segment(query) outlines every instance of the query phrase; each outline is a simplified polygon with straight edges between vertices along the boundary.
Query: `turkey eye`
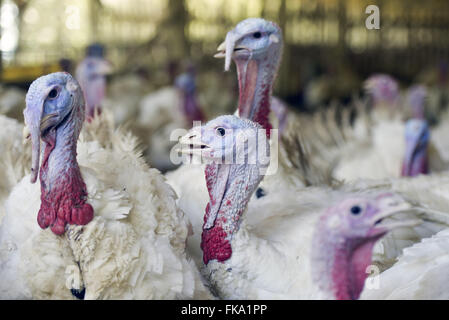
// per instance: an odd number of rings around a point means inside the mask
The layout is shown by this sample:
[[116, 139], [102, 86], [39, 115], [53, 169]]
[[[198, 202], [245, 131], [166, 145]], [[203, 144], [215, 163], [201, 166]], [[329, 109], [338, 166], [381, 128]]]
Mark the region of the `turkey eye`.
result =
[[256, 191], [256, 196], [258, 199], [265, 196], [266, 195], [265, 191], [261, 188], [259, 187]]
[[48, 97], [51, 99], [55, 99], [58, 95], [58, 91], [57, 89], [53, 89], [49, 92]]
[[253, 37], [257, 39], [261, 37], [261, 32], [255, 32], [253, 35]]
[[217, 134], [220, 136], [224, 136], [225, 134], [226, 133], [224, 128], [220, 127], [219, 126], [216, 130]]
[[353, 215], [357, 215], [361, 213], [362, 211], [361, 207], [359, 206], [352, 206], [350, 210]]

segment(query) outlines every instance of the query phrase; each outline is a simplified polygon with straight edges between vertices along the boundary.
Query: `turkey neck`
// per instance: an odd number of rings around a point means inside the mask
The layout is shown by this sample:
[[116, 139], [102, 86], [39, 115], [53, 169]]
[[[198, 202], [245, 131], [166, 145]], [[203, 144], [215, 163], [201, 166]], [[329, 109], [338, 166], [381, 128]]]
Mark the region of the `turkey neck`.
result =
[[267, 130], [267, 135], [272, 127], [269, 121], [269, 116], [272, 91], [273, 85], [279, 68], [280, 60], [280, 50], [276, 50], [258, 59], [234, 59], [237, 66], [239, 89], [239, 104], [238, 108], [240, 117], [249, 119], [260, 124], [263, 128]]
[[429, 169], [428, 150], [427, 145], [417, 150], [415, 146], [410, 146], [407, 143], [406, 147], [406, 151], [402, 166], [401, 176], [406, 177], [411, 177], [416, 176], [422, 174], [429, 174]]
[[255, 190], [263, 177], [259, 172], [259, 166], [248, 164], [237, 165], [231, 164], [210, 164], [206, 166], [206, 181], [210, 196], [210, 200], [206, 208], [206, 212], [204, 220], [206, 222], [212, 206], [216, 205], [216, 201], [220, 201], [214, 197], [215, 190], [219, 177], [229, 175], [226, 183], [224, 195], [219, 204], [219, 209], [214, 223], [212, 227], [207, 230], [203, 224], [203, 229], [201, 243], [201, 247], [203, 251], [203, 260], [205, 264], [214, 259], [223, 262], [229, 259], [232, 254], [232, 250], [231, 241], [233, 236], [239, 229], [241, 221], [241, 217], [247, 206], [249, 200], [252, 194]]
[[60, 178], [65, 176], [65, 172], [69, 170], [80, 174], [78, 164], [76, 158], [76, 149], [77, 145], [75, 136], [75, 126], [69, 121], [65, 120], [57, 129], [52, 129], [46, 136], [41, 139], [44, 141], [44, 154], [40, 172], [40, 181], [43, 188], [49, 191], [53, 189], [54, 185], [59, 183]]
[[42, 164], [40, 170], [41, 198], [41, 206], [38, 216], [38, 222], [41, 228], [46, 228], [50, 226], [52, 231], [56, 234], [63, 234], [65, 230], [65, 223], [83, 225], [89, 222], [93, 217], [93, 210], [91, 206], [86, 203], [87, 197], [87, 190], [80, 171], [76, 158], [77, 139], [80, 131], [80, 121], [71, 121], [72, 113], [57, 128], [53, 128], [42, 138], [44, 142], [44, 152]]
[[364, 287], [364, 283], [367, 276], [367, 267], [371, 264], [373, 248], [377, 240], [384, 235], [380, 235], [367, 239], [344, 239], [338, 238], [324, 239], [325, 235], [321, 236], [322, 242], [321, 247], [314, 247], [312, 251], [313, 259], [321, 262], [313, 267], [318, 268], [319, 278], [315, 279], [319, 286], [329, 297], [340, 300], [353, 300], [358, 299]]

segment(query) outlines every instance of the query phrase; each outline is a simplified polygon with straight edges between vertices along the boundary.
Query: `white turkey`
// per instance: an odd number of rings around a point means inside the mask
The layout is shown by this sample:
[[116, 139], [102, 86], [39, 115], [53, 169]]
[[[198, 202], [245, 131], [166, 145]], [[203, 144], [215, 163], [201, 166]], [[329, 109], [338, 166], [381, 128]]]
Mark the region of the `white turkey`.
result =
[[[407, 210], [410, 206], [389, 194], [380, 194], [376, 196], [359, 195], [355, 197], [349, 197], [325, 210], [316, 224], [312, 238], [310, 264], [313, 282], [318, 286], [322, 299], [336, 299], [341, 300], [358, 299], [365, 291], [380, 291], [377, 283], [380, 271], [372, 262], [373, 249], [377, 241], [393, 230], [406, 227], [414, 226], [421, 223], [417, 220], [407, 219], [397, 222], [393, 221], [385, 222], [387, 218], [402, 211]], [[369, 273], [375, 274], [367, 280]]]
[[[221, 298], [230, 299], [300, 299], [323, 298], [312, 278], [310, 268], [311, 249], [313, 237], [313, 231], [321, 212], [331, 205], [349, 196], [373, 193], [387, 194], [387, 204], [395, 206], [404, 201], [400, 196], [395, 196], [389, 192], [396, 189], [393, 182], [360, 183], [356, 185], [346, 185], [334, 190], [328, 187], [286, 188], [281, 183], [277, 194], [271, 196], [270, 200], [259, 206], [257, 213], [246, 214], [247, 207], [263, 176], [267, 163], [263, 163], [260, 152], [268, 150], [268, 140], [260, 132], [262, 127], [254, 122], [234, 116], [221, 116], [200, 127], [193, 128], [189, 133], [180, 139], [183, 153], [201, 158], [208, 163], [205, 169], [206, 183], [209, 194], [209, 201], [204, 215], [201, 239], [201, 248], [203, 252], [204, 274], [215, 294]], [[407, 212], [414, 220], [422, 216], [428, 220], [424, 224], [402, 225], [401, 230], [388, 236], [375, 248], [373, 259], [382, 271], [392, 266], [402, 249], [447, 227], [449, 215], [417, 207], [417, 213]], [[412, 188], [400, 191], [405, 196], [413, 197], [417, 189]], [[403, 216], [392, 220], [391, 223], [401, 223]], [[384, 217], [379, 214], [374, 222]]]
[[[311, 205], [318, 206], [322, 205], [323, 199], [327, 199], [334, 194], [341, 196], [345, 189], [332, 190], [331, 188], [304, 188], [304, 183], [296, 173], [292, 173], [283, 166], [279, 166], [277, 174], [266, 176], [260, 188], [256, 189], [248, 204], [247, 225], [251, 228], [255, 228], [267, 220], [266, 228], [269, 229], [271, 219], [279, 219], [293, 210], [297, 206], [307, 207]], [[240, 112], [240, 115], [249, 114], [265, 128], [269, 126], [267, 118], [266, 99], [260, 99], [259, 95], [254, 95], [255, 99], [263, 102], [248, 106], [248, 98], [251, 92], [260, 92], [260, 88], [253, 83], [256, 76], [245, 74], [254, 69], [244, 68], [246, 62], [254, 68], [260, 63], [259, 59], [265, 62], [262, 48], [257, 50], [257, 54], [250, 55], [247, 51], [264, 42], [265, 53], [275, 54], [269, 50], [279, 51], [281, 44], [280, 29], [272, 23], [261, 19], [248, 19], [238, 25], [227, 39], [234, 39], [232, 55], [235, 60], [243, 60], [235, 62], [240, 69], [239, 78], [240, 94], [239, 107], [248, 107], [246, 111]], [[210, 200], [207, 191], [207, 182], [203, 179], [204, 165], [188, 166], [184, 165], [176, 171], [167, 175], [168, 180], [180, 196], [178, 203], [189, 218], [193, 226], [194, 235], [189, 239], [188, 248], [198, 265], [200, 266], [202, 253], [200, 247], [203, 220], [202, 215], [203, 209]], [[389, 266], [404, 246], [410, 245], [421, 238], [433, 234], [436, 230], [428, 230], [412, 231], [394, 235], [394, 245], [389, 246], [388, 254], [380, 254], [375, 257], [382, 265]], [[270, 79], [276, 72], [275, 64], [272, 60], [269, 65], [273, 68], [260, 68], [260, 73]], [[305, 217], [299, 228], [303, 228], [305, 234], [309, 234], [312, 229], [313, 217], [309, 222]], [[388, 191], [391, 187], [389, 182], [379, 182], [380, 186]], [[362, 189], [366, 186], [371, 188], [380, 189], [375, 183], [373, 187], [365, 182], [361, 182]], [[253, 41], [254, 35], [258, 30], [262, 36]], [[352, 192], [352, 186], [343, 186]], [[253, 82], [244, 81], [249, 77]], [[239, 41], [245, 42], [247, 49]], [[269, 38], [279, 40], [270, 42]], [[400, 243], [395, 242], [398, 238]]]
[[[423, 155], [422, 169], [413, 173], [412, 175], [423, 174], [430, 172], [438, 172], [446, 170], [448, 167], [430, 139], [430, 130], [424, 117], [424, 109], [426, 90], [423, 86], [414, 86], [408, 92], [405, 100], [402, 104], [402, 110], [398, 109], [399, 99], [396, 82], [389, 77], [389, 81], [375, 78], [370, 80], [370, 88], [374, 106], [370, 116], [370, 133], [364, 137], [349, 140], [345, 146], [338, 145], [339, 153], [334, 160], [338, 163], [333, 170], [333, 176], [337, 179], [351, 181], [361, 178], [379, 179], [409, 175], [406, 171], [401, 169], [410, 161], [410, 157], [415, 156], [415, 151], [423, 150], [417, 154], [425, 153], [425, 160]], [[408, 115], [410, 119], [406, 122], [401, 118]], [[381, 99], [383, 93], [386, 96]]]
[[[96, 141], [77, 141], [84, 121], [84, 100], [79, 84], [67, 73], [54, 73], [37, 79], [31, 85], [27, 95], [27, 106], [24, 112], [26, 123], [30, 130], [32, 146], [32, 175], [24, 177], [12, 191], [6, 203], [6, 214], [0, 227], [0, 298], [67, 299], [77, 297], [89, 299], [151, 299], [206, 298], [211, 296], [201, 282], [198, 271], [192, 262], [186, 257], [185, 243], [188, 232], [188, 224], [175, 202], [175, 194], [158, 171], [147, 167], [136, 148], [136, 142], [133, 137], [119, 132], [111, 137], [114, 141], [111, 148], [105, 149]], [[39, 176], [40, 184], [33, 184]], [[42, 139], [43, 151], [39, 152]]]
[[[269, 117], [272, 88], [280, 62], [282, 47], [282, 33], [279, 27], [272, 22], [261, 19], [250, 18], [240, 22], [226, 37], [226, 41], [218, 47], [217, 57], [226, 57], [225, 66], [228, 70], [232, 59], [236, 61], [239, 85], [239, 95], [238, 112], [241, 118], [250, 118], [262, 124], [269, 134], [271, 127]], [[188, 239], [188, 248], [197, 263], [201, 264], [200, 238], [202, 222], [202, 212], [208, 201], [206, 182], [204, 178], [204, 165], [199, 164], [189, 165], [185, 164], [175, 171], [166, 174], [168, 182], [175, 190], [179, 197], [178, 204], [190, 219], [193, 227], [193, 236]], [[258, 193], [261, 195], [287, 180], [292, 180], [292, 184], [305, 185], [301, 180], [294, 175], [282, 174], [284, 168], [279, 165], [277, 173], [267, 177], [266, 188]], [[197, 181], [193, 185], [192, 181]], [[282, 111], [278, 114], [283, 115]]]

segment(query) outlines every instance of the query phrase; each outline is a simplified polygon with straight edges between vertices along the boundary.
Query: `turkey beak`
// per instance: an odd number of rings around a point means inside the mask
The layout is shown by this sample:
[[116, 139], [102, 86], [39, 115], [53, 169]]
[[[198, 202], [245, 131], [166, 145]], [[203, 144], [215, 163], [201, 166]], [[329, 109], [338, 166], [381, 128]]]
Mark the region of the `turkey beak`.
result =
[[[51, 90], [54, 89], [54, 86], [50, 86], [40, 91], [30, 92], [27, 93], [26, 102], [26, 107], [24, 111], [24, 121], [27, 128], [23, 130], [23, 134], [26, 139], [31, 138], [32, 159], [31, 162], [31, 183], [35, 183], [38, 175], [40, 158], [40, 148], [41, 138], [47, 135], [49, 131], [70, 115], [76, 99], [72, 99], [72, 105], [64, 111], [64, 114], [52, 113], [44, 116], [44, 104]], [[74, 92], [79, 89], [77, 84], [73, 81], [71, 81], [66, 84], [66, 89], [70, 92]]]
[[392, 221], [384, 222], [383, 220], [388, 217], [392, 216], [399, 213], [405, 213], [411, 209], [412, 209], [412, 206], [399, 197], [392, 194], [383, 194], [378, 197], [377, 200], [380, 201], [379, 210], [371, 218], [369, 222], [373, 227], [372, 230], [373, 235], [381, 234], [386, 233], [392, 230], [403, 227], [410, 227], [417, 226], [423, 222], [419, 219], [410, 219], [398, 221]]
[[31, 182], [31, 183], [35, 183], [37, 179], [39, 167], [40, 155], [41, 122], [43, 114], [43, 108], [45, 100], [53, 87], [50, 87], [40, 92], [38, 96], [34, 95], [27, 95], [26, 103], [26, 107], [24, 111], [24, 117], [25, 123], [27, 127], [26, 135], [31, 138], [32, 150]]
[[229, 31], [226, 36], [226, 40], [218, 46], [217, 50], [218, 52], [213, 56], [216, 58], [225, 58], [225, 71], [229, 71], [232, 57], [234, 56], [234, 52], [241, 50], [249, 50], [249, 48], [242, 46], [236, 46], [237, 41], [241, 38], [241, 35], [234, 32], [235, 31]]
[[40, 133], [41, 137], [45, 137], [49, 130], [54, 127], [59, 123], [59, 114], [57, 113], [51, 113], [47, 115], [46, 115], [41, 119], [40, 126]]
[[213, 56], [216, 58], [225, 58], [226, 56], [226, 41], [224, 41], [218, 46], [217, 51], [217, 53]]
[[211, 147], [201, 141], [201, 127], [196, 127], [191, 130], [185, 135], [179, 139], [179, 143], [181, 148], [177, 150], [183, 154], [201, 156], [199, 157], [203, 156], [205, 151], [210, 151]]

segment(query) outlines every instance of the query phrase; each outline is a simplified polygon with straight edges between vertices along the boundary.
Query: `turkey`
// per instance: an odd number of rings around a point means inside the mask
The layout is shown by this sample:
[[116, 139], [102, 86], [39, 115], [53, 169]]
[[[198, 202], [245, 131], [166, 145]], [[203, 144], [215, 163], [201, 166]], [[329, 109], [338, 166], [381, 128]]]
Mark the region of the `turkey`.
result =
[[86, 103], [86, 120], [89, 121], [94, 117], [96, 113], [101, 113], [101, 105], [106, 93], [106, 75], [112, 71], [111, 63], [103, 58], [103, 51], [102, 46], [95, 44], [88, 47], [86, 56], [84, 60], [80, 62], [76, 69], [76, 77], [83, 91]]
[[[226, 70], [230, 66], [231, 58], [236, 61], [239, 84], [239, 96], [238, 112], [241, 118], [251, 118], [262, 124], [266, 130], [271, 130], [271, 125], [269, 119], [271, 93], [274, 80], [279, 66], [282, 48], [282, 36], [280, 28], [275, 24], [269, 21], [251, 18], [240, 22], [226, 37], [226, 41], [218, 47], [218, 52], [214, 57], [225, 57]], [[174, 171], [166, 174], [168, 182], [175, 190], [179, 197], [178, 204], [190, 219], [193, 227], [193, 236], [188, 239], [188, 250], [195, 259], [198, 265], [201, 265], [200, 239], [202, 222], [202, 213], [209, 199], [204, 174], [204, 164], [186, 164]], [[278, 188], [279, 183], [283, 183], [284, 179], [294, 184], [305, 185], [295, 175], [281, 174], [283, 167], [279, 166], [277, 173], [267, 177], [266, 181], [258, 195], [262, 195], [272, 189]], [[192, 181], [197, 181], [193, 185]]]
[[[381, 194], [376, 196], [361, 196], [347, 198], [325, 210], [316, 224], [312, 239], [311, 252], [311, 264], [312, 280], [319, 287], [322, 299], [336, 299], [341, 300], [358, 299], [366, 286], [366, 291], [377, 289], [373, 277], [366, 282], [368, 274], [372, 271], [376, 272], [376, 268], [371, 261], [373, 248], [378, 240], [392, 230], [417, 225], [420, 221], [411, 219], [398, 222], [384, 222], [386, 218], [392, 215], [405, 210], [411, 207], [405, 202], [401, 202], [390, 194]], [[376, 273], [374, 277], [380, 276]]]
[[[326, 170], [322, 170], [309, 161], [304, 148], [304, 138], [297, 125], [302, 117], [291, 110], [278, 98], [272, 96], [272, 91], [282, 57], [283, 43], [282, 31], [278, 25], [273, 22], [258, 18], [249, 18], [238, 23], [234, 29], [228, 32], [226, 39], [218, 48], [215, 57], [220, 58], [225, 58], [225, 70], [229, 70], [231, 61], [234, 60], [237, 70], [239, 89], [239, 100], [236, 114], [243, 118], [247, 118], [260, 124], [271, 134], [276, 134], [280, 139], [279, 143], [271, 139], [272, 150], [278, 150], [279, 156], [279, 163], [272, 163], [272, 171], [277, 172], [267, 176], [262, 185], [269, 189], [283, 182], [290, 183], [296, 186], [317, 185], [330, 183], [332, 179]], [[294, 149], [299, 150], [300, 166], [295, 166], [292, 162], [288, 153], [288, 144], [296, 144]], [[271, 132], [272, 127], [274, 122], [276, 131]], [[274, 117], [270, 117], [270, 110], [273, 110]]]
[[[438, 172], [446, 170], [448, 166], [438, 152], [429, 136], [430, 132], [424, 116], [424, 107], [426, 91], [422, 86], [413, 86], [408, 92], [401, 111], [393, 101], [398, 101], [397, 90], [397, 84], [392, 81], [380, 80], [375, 78], [368, 81], [374, 103], [374, 108], [370, 116], [372, 126], [369, 133], [365, 138], [349, 140], [345, 146], [338, 145], [339, 153], [333, 161], [338, 162], [333, 171], [333, 176], [337, 179], [351, 181], [361, 178], [380, 179], [391, 177], [399, 177], [406, 174], [402, 169], [404, 164], [417, 148], [422, 149], [426, 156], [426, 167], [414, 174], [433, 172]], [[421, 140], [411, 139], [411, 132], [414, 128], [424, 135]], [[411, 115], [406, 125], [401, 117]], [[414, 144], [423, 141], [426, 145]], [[385, 97], [381, 98], [383, 93]]]
[[[23, 178], [13, 189], [6, 203], [6, 214], [0, 227], [0, 298], [70, 299], [75, 297], [89, 299], [148, 299], [209, 298], [210, 294], [203, 285], [199, 274], [193, 262], [188, 259], [185, 252], [185, 243], [188, 232], [188, 223], [175, 203], [176, 195], [158, 171], [147, 167], [136, 147], [135, 137], [119, 132], [111, 137], [113, 141], [110, 148], [104, 148], [96, 141], [77, 141], [84, 121], [84, 101], [81, 89], [76, 80], [68, 73], [53, 73], [39, 78], [33, 82], [27, 94], [24, 116], [31, 135], [32, 149], [31, 175]], [[33, 184], [39, 176], [40, 184]], [[40, 153], [41, 139], [44, 148]]]
[[[393, 205], [406, 197], [415, 198], [416, 188], [407, 189], [399, 182], [397, 187], [390, 181], [370, 183], [361, 181], [356, 185], [345, 185], [338, 188], [322, 187], [294, 188], [280, 184], [277, 193], [271, 195], [270, 201], [254, 204], [260, 206], [248, 215], [246, 210], [252, 196], [266, 172], [267, 163], [262, 155], [269, 151], [267, 138], [260, 134], [262, 127], [252, 121], [229, 115], [219, 117], [200, 127], [196, 127], [180, 139], [183, 153], [197, 157], [208, 163], [205, 169], [206, 183], [209, 194], [209, 201], [204, 215], [201, 239], [201, 248], [203, 252], [204, 274], [212, 290], [218, 297], [226, 299], [301, 299], [320, 298], [319, 291], [313, 283], [310, 271], [310, 251], [314, 227], [322, 211], [329, 206], [349, 196], [374, 193], [379, 194], [389, 193], [397, 188], [403, 195], [392, 195], [388, 197]], [[414, 220], [422, 217], [426, 219], [426, 223], [403, 226], [398, 232], [385, 237], [374, 250], [373, 261], [382, 271], [389, 268], [404, 248], [447, 227], [449, 215], [417, 207], [414, 212], [407, 212]], [[390, 222], [395, 223], [402, 221], [404, 217], [398, 217]]]
[[174, 130], [182, 128], [191, 128], [193, 121], [204, 121], [205, 117], [198, 104], [196, 94], [196, 86], [195, 69], [191, 64], [186, 72], [176, 77], [174, 86], [166, 87], [147, 95], [141, 100], [137, 122], [137, 126], [141, 132], [139, 135], [148, 146], [147, 157], [150, 164], [163, 172], [177, 168], [170, 159], [170, 152], [177, 141], [170, 141], [170, 135]]
[[368, 92], [370, 101], [372, 115], [372, 119], [375, 124], [381, 121], [387, 120], [391, 120], [391, 118], [400, 118], [401, 114], [400, 110], [401, 110], [399, 85], [395, 79], [389, 75], [385, 74], [374, 74], [367, 79], [364, 84], [365, 90]]

